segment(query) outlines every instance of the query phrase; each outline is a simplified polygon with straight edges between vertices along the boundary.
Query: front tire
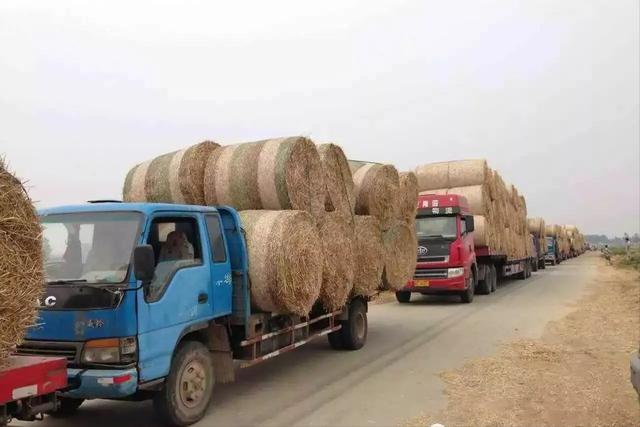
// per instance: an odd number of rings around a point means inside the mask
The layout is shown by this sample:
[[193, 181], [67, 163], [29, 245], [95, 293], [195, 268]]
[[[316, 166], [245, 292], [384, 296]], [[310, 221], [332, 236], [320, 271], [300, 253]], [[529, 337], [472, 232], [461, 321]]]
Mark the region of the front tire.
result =
[[173, 358], [169, 375], [162, 390], [154, 398], [154, 406], [163, 424], [171, 426], [188, 426], [203, 418], [211, 400], [215, 380], [211, 355], [209, 351], [202, 343], [195, 341], [187, 341], [181, 344]]
[[472, 269], [470, 280], [470, 282], [469, 286], [467, 290], [461, 293], [461, 302], [466, 303], [470, 303], [473, 301], [475, 292], [476, 278], [475, 273]]
[[411, 292], [405, 291], [396, 291], [395, 294], [396, 298], [399, 303], [406, 303], [410, 302], [411, 296]]
[[84, 401], [84, 399], [62, 397], [58, 399], [59, 403], [58, 408], [54, 411], [47, 412], [47, 414], [55, 418], [64, 418], [72, 416], [76, 413], [78, 409]]

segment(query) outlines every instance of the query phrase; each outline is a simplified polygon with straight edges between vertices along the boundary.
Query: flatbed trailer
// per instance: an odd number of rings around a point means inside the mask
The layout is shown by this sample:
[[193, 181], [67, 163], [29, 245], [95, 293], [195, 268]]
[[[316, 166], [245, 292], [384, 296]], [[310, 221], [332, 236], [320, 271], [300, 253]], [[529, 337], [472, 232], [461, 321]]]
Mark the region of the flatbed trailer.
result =
[[0, 367], [0, 426], [5, 426], [13, 419], [32, 421], [45, 412], [55, 411], [58, 407], [57, 392], [67, 387], [67, 363], [66, 358], [11, 355], [4, 365]]
[[478, 270], [478, 280], [484, 280], [493, 265], [497, 274], [496, 279], [501, 280], [508, 278], [514, 278], [523, 280], [531, 276], [531, 264], [534, 259], [530, 257], [515, 259], [509, 259], [506, 254], [494, 250], [485, 246], [475, 247]]

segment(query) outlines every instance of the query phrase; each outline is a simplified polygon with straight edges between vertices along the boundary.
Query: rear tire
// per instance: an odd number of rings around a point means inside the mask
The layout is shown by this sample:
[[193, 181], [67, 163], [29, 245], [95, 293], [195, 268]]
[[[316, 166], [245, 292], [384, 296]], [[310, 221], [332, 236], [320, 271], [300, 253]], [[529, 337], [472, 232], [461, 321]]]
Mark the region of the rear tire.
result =
[[478, 280], [478, 285], [475, 292], [482, 295], [486, 295], [491, 293], [491, 284], [490, 271], [491, 270], [487, 269], [484, 280]]
[[410, 302], [411, 296], [411, 292], [405, 291], [396, 291], [395, 294], [396, 298], [399, 303], [406, 303]]
[[543, 270], [546, 269], [546, 263], [543, 258], [543, 260], [539, 262], [539, 268]]
[[341, 335], [343, 348], [347, 350], [357, 350], [363, 347], [366, 342], [368, 329], [367, 312], [365, 303], [361, 299], [356, 299], [349, 305], [349, 315], [348, 320], [341, 322], [342, 324]]
[[531, 268], [533, 272], [537, 272], [538, 270], [538, 260], [536, 260], [531, 262]]
[[471, 281], [467, 290], [462, 292], [460, 295], [462, 304], [463, 303], [470, 303], [472, 302], [474, 298], [475, 290], [476, 279], [475, 272], [472, 270], [470, 279]]
[[180, 345], [173, 358], [170, 371], [162, 390], [155, 395], [153, 403], [162, 424], [170, 426], [188, 426], [203, 418], [210, 403], [215, 380], [211, 355], [208, 349], [202, 343], [195, 341], [186, 341]]
[[332, 349], [337, 350], [344, 350], [344, 348], [342, 338], [342, 329], [331, 333], [327, 335], [329, 343]]
[[72, 416], [76, 413], [78, 409], [84, 401], [84, 399], [64, 397], [62, 397], [57, 400], [59, 400], [59, 404], [58, 408], [54, 411], [47, 412], [47, 414], [55, 418], [64, 418]]
[[497, 271], [494, 265], [491, 265], [490, 267], [491, 281], [491, 292], [495, 292], [497, 289]]

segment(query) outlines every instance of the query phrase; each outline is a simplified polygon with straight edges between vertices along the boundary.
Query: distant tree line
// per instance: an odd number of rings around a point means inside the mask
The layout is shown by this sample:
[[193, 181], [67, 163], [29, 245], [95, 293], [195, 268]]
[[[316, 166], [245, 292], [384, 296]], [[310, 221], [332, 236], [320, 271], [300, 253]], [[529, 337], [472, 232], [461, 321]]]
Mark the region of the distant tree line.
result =
[[[588, 243], [597, 245], [598, 244], [607, 244], [611, 246], [624, 246], [625, 242], [624, 237], [617, 237], [610, 238], [605, 235], [594, 235], [585, 235], [585, 239]], [[636, 245], [640, 244], [640, 234], [636, 233], [629, 238], [632, 244]]]

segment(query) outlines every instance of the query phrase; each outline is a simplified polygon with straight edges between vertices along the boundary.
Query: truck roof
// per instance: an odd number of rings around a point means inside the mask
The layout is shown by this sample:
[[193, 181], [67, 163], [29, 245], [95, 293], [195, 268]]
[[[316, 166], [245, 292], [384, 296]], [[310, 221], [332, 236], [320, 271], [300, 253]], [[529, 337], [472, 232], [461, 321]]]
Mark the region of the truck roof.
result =
[[88, 203], [73, 205], [59, 206], [50, 208], [38, 209], [38, 215], [46, 215], [66, 213], [100, 212], [109, 211], [113, 212], [124, 211], [133, 211], [140, 212], [144, 214], [149, 214], [160, 211], [217, 212], [216, 207], [181, 204], [159, 203], [131, 203], [109, 202], [100, 202], [96, 203]]
[[465, 196], [453, 194], [433, 194], [426, 192], [420, 194], [418, 198], [418, 209], [444, 208], [451, 207], [459, 207], [462, 214], [465, 214], [469, 212], [468, 202]]

